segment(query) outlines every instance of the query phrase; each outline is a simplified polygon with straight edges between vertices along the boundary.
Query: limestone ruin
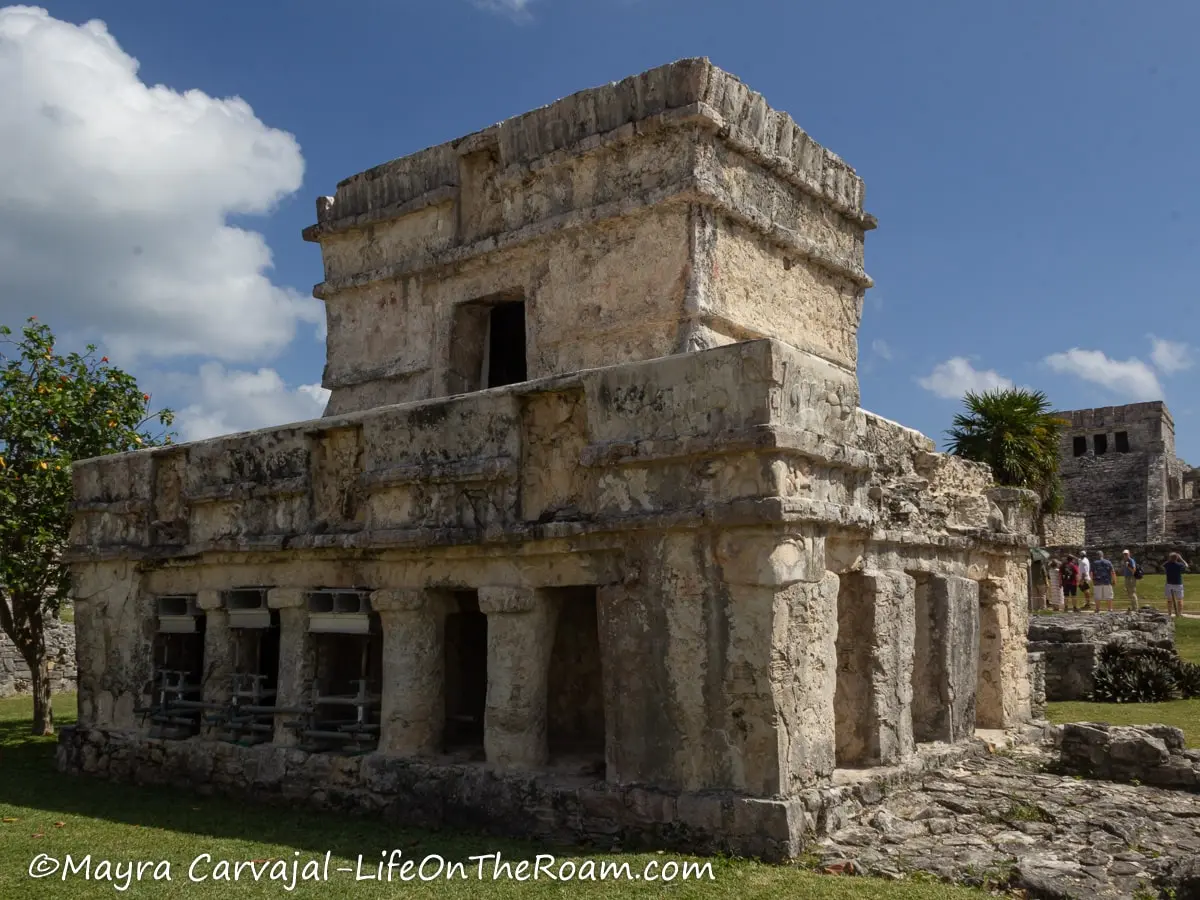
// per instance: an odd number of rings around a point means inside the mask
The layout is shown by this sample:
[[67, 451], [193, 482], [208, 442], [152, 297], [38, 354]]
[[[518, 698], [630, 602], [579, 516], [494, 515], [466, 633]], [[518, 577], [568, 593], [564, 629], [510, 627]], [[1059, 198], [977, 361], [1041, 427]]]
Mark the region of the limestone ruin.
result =
[[304, 235], [321, 246], [326, 278], [314, 291], [328, 307], [327, 414], [320, 420], [77, 463], [72, 562], [79, 656], [79, 726], [62, 735], [61, 767], [154, 783], [206, 784], [247, 797], [378, 811], [409, 822], [491, 827], [526, 836], [588, 838], [788, 858], [820, 826], [812, 796], [838, 779], [911, 762], [925, 745], [971, 743], [977, 728], [1015, 729], [1031, 719], [1026, 643], [1031, 494], [993, 487], [986, 467], [936, 453], [929, 438], [858, 408], [857, 334], [866, 288], [864, 186], [853, 170], [735, 78], [696, 58], [657, 68], [350, 177], [317, 204], [318, 220]]
[[1136, 550], [1136, 558], [1150, 571], [1158, 571], [1170, 551], [1200, 546], [1200, 471], [1176, 456], [1174, 421], [1164, 402], [1156, 401], [1113, 407], [1057, 412], [1068, 424], [1060, 440], [1059, 460], [1065, 499], [1064, 514], [1047, 519], [1044, 538], [1047, 546], [1077, 550], [1083, 548], [1104, 550], [1115, 560], [1125, 548]]

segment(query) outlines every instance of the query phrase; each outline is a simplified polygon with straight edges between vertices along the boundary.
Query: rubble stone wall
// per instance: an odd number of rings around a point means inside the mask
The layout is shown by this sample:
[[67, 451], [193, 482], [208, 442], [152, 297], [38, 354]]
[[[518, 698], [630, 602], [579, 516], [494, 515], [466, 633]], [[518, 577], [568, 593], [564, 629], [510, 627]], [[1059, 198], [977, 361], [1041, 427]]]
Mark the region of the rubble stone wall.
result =
[[1086, 546], [1086, 517], [1082, 515], [1064, 514], [1046, 516], [1043, 521], [1043, 529], [1041, 540], [1043, 546], [1056, 547], [1076, 547], [1081, 548]]
[[[75, 625], [71, 623], [53, 620], [46, 627], [45, 638], [50, 671], [52, 693], [72, 692], [76, 689]], [[0, 632], [0, 698], [31, 693], [31, 688], [29, 668], [21, 654], [7, 636]]]
[[1174, 648], [1174, 620], [1166, 614], [1152, 610], [1143, 610], [1138, 613], [1103, 613], [1033, 617], [1028, 626], [1030, 652], [1040, 654], [1044, 660], [1045, 699], [1052, 702], [1086, 699], [1093, 689], [1093, 676], [1103, 648], [1108, 643], [1134, 647]]
[[1087, 722], [1062, 725], [1057, 739], [1060, 749], [1061, 764], [1065, 770], [1089, 777], [1195, 791], [1200, 790], [1200, 750], [1186, 749], [1184, 733], [1178, 728], [1162, 725], [1117, 726]]

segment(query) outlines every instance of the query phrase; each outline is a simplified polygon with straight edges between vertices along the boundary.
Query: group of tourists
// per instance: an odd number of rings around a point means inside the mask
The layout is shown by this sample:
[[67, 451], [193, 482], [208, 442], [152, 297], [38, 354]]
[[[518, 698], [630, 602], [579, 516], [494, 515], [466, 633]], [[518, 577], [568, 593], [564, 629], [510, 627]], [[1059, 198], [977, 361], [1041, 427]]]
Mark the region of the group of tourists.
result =
[[[1118, 577], [1123, 580], [1125, 596], [1133, 612], [1139, 608], [1138, 583], [1143, 577], [1143, 570], [1128, 550], [1124, 550], [1119, 561], [1115, 562], [1107, 559], [1102, 551], [1096, 551], [1092, 560], [1085, 551], [1077, 557], [1069, 553], [1064, 560], [1051, 559], [1047, 571], [1051, 607], [1066, 610], [1069, 601], [1071, 611], [1077, 611], [1090, 609], [1099, 612], [1101, 602], [1107, 602], [1107, 612], [1113, 612], [1114, 590]], [[1183, 615], [1183, 573], [1191, 567], [1177, 552], [1172, 552], [1163, 567], [1166, 578], [1165, 595], [1168, 613], [1173, 616]]]

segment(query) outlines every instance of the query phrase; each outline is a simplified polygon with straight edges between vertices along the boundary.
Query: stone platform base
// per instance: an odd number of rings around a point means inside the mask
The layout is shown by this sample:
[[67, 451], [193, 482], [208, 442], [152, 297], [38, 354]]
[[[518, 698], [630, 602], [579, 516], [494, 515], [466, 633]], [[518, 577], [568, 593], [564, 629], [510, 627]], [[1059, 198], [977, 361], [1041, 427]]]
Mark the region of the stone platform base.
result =
[[1061, 772], [1061, 760], [1052, 745], [1018, 747], [1011, 753], [976, 757], [911, 781], [819, 841], [808, 851], [819, 870], [888, 878], [911, 877], [917, 873], [1010, 896], [1063, 900], [1129, 900], [1133, 898], [1200, 898], [1200, 796], [1184, 791], [1092, 780]]
[[[757, 799], [729, 793], [673, 793], [554, 773], [501, 773], [484, 764], [454, 764], [370, 754], [354, 758], [312, 753], [271, 745], [249, 747], [196, 739], [181, 741], [151, 739], [129, 732], [65, 727], [60, 733], [57, 767], [65, 773], [96, 775], [119, 781], [233, 795], [263, 803], [378, 815], [410, 827], [449, 827], [557, 843], [657, 849], [702, 855], [721, 853], [780, 862], [800, 855], [814, 839], [837, 829], [894, 789], [931, 770], [988, 753], [995, 745], [981, 738], [957, 745], [924, 745], [903, 766], [836, 773], [832, 783], [785, 800]], [[1001, 739], [1016, 742], [1044, 737], [1037, 727]]]

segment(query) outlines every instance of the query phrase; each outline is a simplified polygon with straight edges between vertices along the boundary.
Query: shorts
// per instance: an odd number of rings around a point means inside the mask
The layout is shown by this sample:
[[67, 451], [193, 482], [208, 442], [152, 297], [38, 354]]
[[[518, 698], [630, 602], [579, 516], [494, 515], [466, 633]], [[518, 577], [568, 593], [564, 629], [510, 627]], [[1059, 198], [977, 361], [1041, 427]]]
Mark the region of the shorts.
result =
[[1114, 598], [1113, 591], [1113, 586], [1106, 584], [1097, 584], [1095, 587], [1095, 598], [1097, 602], [1106, 600], [1111, 602]]
[[1092, 585], [1088, 582], [1085, 581], [1080, 584], [1079, 589], [1083, 596], [1090, 596], [1092, 589]]
[[1165, 586], [1165, 596], [1168, 600], [1172, 599], [1183, 600], [1184, 594], [1183, 589], [1183, 585], [1175, 585], [1169, 584]]
[[1077, 585], [1064, 585], [1062, 589], [1064, 596], [1069, 597], [1073, 597], [1077, 595]]

